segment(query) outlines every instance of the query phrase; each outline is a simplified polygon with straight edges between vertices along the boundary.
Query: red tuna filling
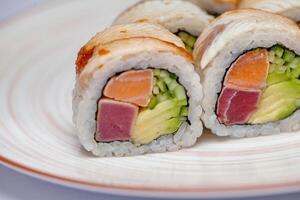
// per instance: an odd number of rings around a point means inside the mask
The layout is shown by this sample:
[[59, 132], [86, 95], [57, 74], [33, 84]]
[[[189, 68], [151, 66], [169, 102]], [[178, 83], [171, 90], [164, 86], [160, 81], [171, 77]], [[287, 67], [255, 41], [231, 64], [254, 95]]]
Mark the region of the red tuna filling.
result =
[[97, 125], [96, 140], [99, 141], [105, 142], [130, 140], [131, 133], [139, 110], [138, 106], [132, 104], [106, 99], [101, 99], [98, 104]]
[[258, 90], [259, 91], [246, 91], [228, 88], [224, 87], [222, 91], [219, 98], [217, 108], [217, 112], [218, 120], [222, 123], [228, 125], [241, 124], [245, 124], [249, 119], [252, 113], [256, 111], [259, 100], [260, 94], [262, 93]]

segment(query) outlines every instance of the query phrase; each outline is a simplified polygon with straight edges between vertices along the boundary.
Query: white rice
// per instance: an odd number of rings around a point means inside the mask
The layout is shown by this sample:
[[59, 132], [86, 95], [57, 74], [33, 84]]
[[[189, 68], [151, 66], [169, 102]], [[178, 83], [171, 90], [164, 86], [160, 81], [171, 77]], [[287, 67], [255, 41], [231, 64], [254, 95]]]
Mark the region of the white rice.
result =
[[[166, 52], [142, 52], [137, 55], [131, 56], [117, 57], [106, 62], [104, 66], [96, 71], [90, 81], [87, 89], [83, 94], [77, 80], [73, 94], [73, 108], [74, 114], [73, 119], [76, 125], [80, 142], [87, 150], [92, 152], [95, 156], [122, 156], [139, 155], [147, 153], [156, 152], [176, 151], [181, 148], [191, 146], [195, 144], [197, 139], [202, 133], [203, 128], [200, 119], [202, 112], [200, 103], [202, 96], [202, 88], [200, 84], [200, 78], [195, 72], [192, 64], [187, 61], [183, 57]], [[179, 77], [179, 82], [184, 86], [187, 91], [187, 95], [189, 98], [189, 110], [188, 119], [191, 124], [183, 123], [177, 133], [163, 136], [153, 141], [149, 144], [143, 145], [137, 145], [130, 142], [121, 142], [117, 141], [108, 143], [97, 143], [94, 138], [96, 130], [96, 121], [97, 103], [102, 94], [102, 90], [109, 78], [120, 72], [132, 69], [145, 69], [147, 68], [156, 68], [165, 69], [175, 74]]]

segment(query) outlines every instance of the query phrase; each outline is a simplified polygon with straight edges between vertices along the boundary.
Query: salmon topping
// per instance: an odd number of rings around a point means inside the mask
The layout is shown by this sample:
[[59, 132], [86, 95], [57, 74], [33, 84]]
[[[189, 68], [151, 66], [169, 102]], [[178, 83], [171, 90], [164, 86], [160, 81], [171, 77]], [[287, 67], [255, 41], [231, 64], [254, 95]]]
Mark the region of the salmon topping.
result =
[[258, 49], [246, 53], [238, 58], [236, 62], [232, 66], [229, 70], [225, 78], [224, 85], [231, 88], [240, 89], [261, 89], [265, 87], [269, 69], [269, 64], [268, 53], [266, 49]]
[[104, 90], [104, 96], [117, 100], [134, 104], [142, 107], [146, 107], [149, 104], [152, 93], [153, 85], [153, 74], [152, 70], [132, 70], [123, 73], [110, 79], [106, 86]]

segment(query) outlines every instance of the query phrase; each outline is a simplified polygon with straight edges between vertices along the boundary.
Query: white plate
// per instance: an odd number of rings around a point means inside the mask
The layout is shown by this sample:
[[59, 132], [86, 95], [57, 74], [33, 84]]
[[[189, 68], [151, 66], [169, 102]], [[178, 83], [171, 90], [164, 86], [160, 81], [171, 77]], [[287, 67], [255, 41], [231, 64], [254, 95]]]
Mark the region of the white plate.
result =
[[289, 133], [265, 137], [241, 139], [217, 138], [208, 134], [200, 139], [196, 147], [177, 152], [125, 158], [96, 158], [82, 149], [78, 142], [71, 119], [71, 93], [74, 82], [74, 62], [78, 50], [94, 34], [110, 24], [115, 16], [123, 9], [136, 0], [90, 1], [79, 1], [54, 1], [48, 2], [12, 20], [1, 25], [0, 32], [0, 161], [6, 165], [27, 174], [65, 185], [75, 187], [102, 192], [144, 196], [195, 197], [216, 197], [247, 196], [295, 191], [300, 190], [300, 133]]

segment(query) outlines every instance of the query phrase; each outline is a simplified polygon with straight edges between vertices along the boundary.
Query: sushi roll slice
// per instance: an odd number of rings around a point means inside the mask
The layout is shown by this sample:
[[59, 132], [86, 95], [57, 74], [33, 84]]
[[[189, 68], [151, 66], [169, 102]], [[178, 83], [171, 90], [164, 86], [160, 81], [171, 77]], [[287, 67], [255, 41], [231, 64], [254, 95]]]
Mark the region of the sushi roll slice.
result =
[[[237, 8], [240, 1], [241, 0], [190, 0], [200, 6], [201, 8], [205, 10], [209, 13], [215, 16], [218, 16], [223, 13], [227, 11], [236, 9]], [[246, 1], [248, 0], [244, 0]]]
[[212, 132], [220, 136], [226, 136], [230, 135], [236, 137], [255, 136], [265, 134], [273, 134], [283, 132], [296, 131], [300, 129], [300, 30], [296, 24], [291, 20], [285, 17], [267, 12], [251, 9], [229, 11], [217, 19], [205, 30], [196, 43], [194, 52], [194, 56], [196, 60], [197, 70], [201, 76], [203, 86], [204, 96], [202, 103], [204, 113], [202, 119], [205, 125], [212, 130]]
[[263, 10], [285, 16], [293, 20], [299, 24], [300, 22], [300, 1], [298, 0], [242, 0], [239, 6], [241, 8], [251, 8]]
[[130, 24], [114, 26], [99, 33], [95, 36], [79, 51], [76, 63], [76, 82], [73, 94], [73, 120], [78, 131], [79, 140], [86, 150], [90, 151], [97, 156], [123, 156], [138, 155], [153, 152], [175, 151], [181, 148], [194, 145], [197, 139], [202, 133], [202, 125], [200, 118], [202, 111], [200, 104], [202, 93], [199, 76], [195, 71], [192, 62], [192, 56], [185, 50], [184, 45], [180, 39], [161, 26], [147, 23], [134, 23]]
[[203, 30], [214, 18], [213, 16], [207, 14], [206, 12], [196, 5], [188, 1], [182, 0], [147, 0], [145, 1], [141, 1], [135, 5], [129, 8], [119, 15], [114, 22], [115, 25], [119, 24], [123, 24], [142, 21], [146, 22], [157, 23], [163, 26], [173, 33], [180, 37], [185, 44], [186, 48], [191, 52], [193, 49], [194, 44], [197, 38]]

